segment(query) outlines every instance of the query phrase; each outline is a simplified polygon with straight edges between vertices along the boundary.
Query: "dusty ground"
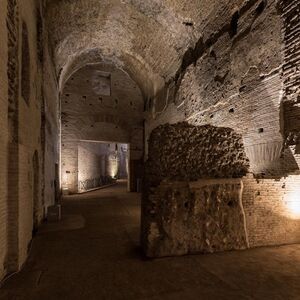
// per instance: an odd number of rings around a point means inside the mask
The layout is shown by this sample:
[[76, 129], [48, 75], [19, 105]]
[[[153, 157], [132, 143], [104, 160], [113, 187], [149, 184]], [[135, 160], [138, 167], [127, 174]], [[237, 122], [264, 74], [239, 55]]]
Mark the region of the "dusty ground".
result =
[[65, 299], [126, 299], [161, 299], [165, 300], [188, 299], [196, 300], [201, 299], [265, 299], [300, 299], [300, 245], [264, 248], [238, 252], [231, 252], [209, 255], [200, 255], [152, 260], [143, 259], [139, 247], [139, 195], [126, 193], [124, 183], [110, 188], [82, 195], [69, 197], [64, 201], [62, 222], [55, 224], [45, 224], [34, 239], [29, 259], [21, 272], [7, 280], [0, 291], [0, 299], [52, 300]]

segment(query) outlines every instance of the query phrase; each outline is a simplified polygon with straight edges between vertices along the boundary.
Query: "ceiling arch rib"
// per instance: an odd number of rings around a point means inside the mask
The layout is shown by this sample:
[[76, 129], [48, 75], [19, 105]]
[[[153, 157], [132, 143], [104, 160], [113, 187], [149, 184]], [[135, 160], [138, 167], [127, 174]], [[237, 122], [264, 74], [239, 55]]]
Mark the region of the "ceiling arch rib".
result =
[[155, 93], [157, 89], [161, 88], [164, 84], [164, 80], [158, 75], [152, 73], [148, 66], [147, 66], [137, 57], [132, 55], [128, 53], [124, 53], [122, 57], [122, 61], [118, 61], [113, 57], [104, 57], [100, 49], [87, 49], [86, 51], [74, 54], [75, 55], [71, 56], [62, 68], [60, 73], [59, 82], [60, 90], [62, 91], [66, 83], [71, 76], [86, 65], [97, 64], [102, 63], [114, 65], [117, 68], [128, 74], [132, 79], [139, 87], [143, 94], [144, 98], [150, 97]]

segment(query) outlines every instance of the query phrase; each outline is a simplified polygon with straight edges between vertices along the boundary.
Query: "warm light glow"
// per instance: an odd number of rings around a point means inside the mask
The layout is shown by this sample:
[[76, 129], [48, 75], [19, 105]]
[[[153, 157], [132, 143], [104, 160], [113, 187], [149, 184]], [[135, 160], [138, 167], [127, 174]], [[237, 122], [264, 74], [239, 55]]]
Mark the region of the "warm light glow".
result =
[[287, 194], [286, 203], [290, 214], [293, 219], [300, 219], [300, 191], [297, 191]]
[[62, 177], [62, 183], [61, 181], [62, 188], [64, 188], [68, 187], [69, 178], [69, 174], [63, 174]]
[[119, 158], [117, 154], [118, 153], [113, 153], [109, 155], [108, 160], [108, 173], [112, 178], [116, 178], [117, 174], [118, 176], [119, 166]]

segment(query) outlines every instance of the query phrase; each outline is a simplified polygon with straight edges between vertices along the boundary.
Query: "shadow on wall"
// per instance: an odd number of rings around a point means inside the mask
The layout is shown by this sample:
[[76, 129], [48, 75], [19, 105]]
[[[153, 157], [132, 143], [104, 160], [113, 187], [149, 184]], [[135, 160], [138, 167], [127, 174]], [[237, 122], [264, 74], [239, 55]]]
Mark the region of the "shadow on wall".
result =
[[[299, 155], [300, 153], [300, 121], [299, 123], [300, 117], [300, 96], [299, 94], [296, 101], [284, 101], [283, 104], [283, 113], [285, 126], [284, 130], [286, 141], [286, 147], [289, 148], [293, 149], [293, 154], [295, 155]], [[297, 162], [298, 168], [299, 171], [299, 164], [300, 162]]]

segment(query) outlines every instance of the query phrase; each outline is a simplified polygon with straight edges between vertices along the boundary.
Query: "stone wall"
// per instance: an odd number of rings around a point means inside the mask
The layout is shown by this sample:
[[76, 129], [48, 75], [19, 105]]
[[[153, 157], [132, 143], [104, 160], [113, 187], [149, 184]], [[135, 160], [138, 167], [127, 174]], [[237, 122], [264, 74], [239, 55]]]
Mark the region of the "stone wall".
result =
[[[252, 1], [248, 3], [241, 3], [232, 13], [232, 19], [224, 15], [217, 20], [211, 18], [207, 27], [195, 48], [193, 54], [190, 58], [187, 51], [182, 67], [178, 71], [175, 86], [175, 94], [169, 99], [177, 109], [177, 114], [182, 116], [182, 120], [185, 120], [194, 125], [209, 125], [230, 127], [242, 135], [247, 154], [250, 160], [251, 168], [254, 172], [266, 172], [274, 161], [282, 165], [280, 158], [283, 142], [282, 133], [283, 122], [281, 118], [281, 105], [283, 94], [283, 83], [281, 77], [282, 54], [281, 17], [277, 7], [275, 1]], [[173, 118], [174, 113], [170, 114], [157, 114], [155, 122], [150, 121], [149, 126], [153, 128], [152, 123], [163, 123]], [[231, 32], [233, 24], [234, 16], [238, 16], [234, 36]], [[160, 109], [153, 107], [155, 111]]]
[[297, 1], [292, 1], [280, 1], [280, 5], [283, 22], [284, 45], [283, 50], [283, 67], [282, 74], [284, 82], [283, 116], [284, 120], [284, 133], [286, 140], [286, 144], [296, 160], [298, 167], [300, 166], [300, 109], [300, 77], [299, 72], [300, 62], [299, 49], [300, 49], [298, 32], [300, 28], [300, 21], [299, 17], [300, 5]]
[[[241, 178], [247, 173], [249, 166], [240, 135], [228, 128], [219, 128], [207, 125], [197, 127], [184, 122], [171, 125], [162, 125], [153, 130], [150, 137], [148, 159], [146, 163], [142, 210], [142, 245], [147, 256], [154, 257], [186, 254], [190, 253], [240, 249], [248, 247], [243, 206], [242, 205], [242, 179], [223, 179], [227, 178]], [[206, 178], [219, 178], [213, 180]]]
[[145, 184], [152, 186], [160, 182], [165, 179], [190, 181], [194, 181], [200, 178], [236, 178], [241, 177], [247, 173], [249, 163], [245, 154], [241, 136], [235, 133], [232, 129], [226, 128], [219, 128], [207, 125], [205, 126], [194, 126], [183, 122], [171, 125], [162, 125], [153, 130], [150, 137], [149, 146], [149, 153], [148, 160], [146, 164], [146, 176]]
[[42, 120], [41, 137], [43, 148], [42, 150], [44, 159], [43, 162], [43, 169], [44, 173], [43, 182], [44, 205], [46, 210], [50, 206], [59, 201], [60, 185], [59, 158], [60, 152], [59, 135], [60, 131], [59, 116], [59, 98], [58, 85], [49, 49], [47, 35], [47, 24], [44, 22], [43, 47], [43, 91]]
[[185, 182], [163, 181], [148, 198], [147, 203], [143, 203], [143, 220], [142, 241], [145, 254], [149, 257], [157, 257], [221, 251], [239, 249], [244, 249], [248, 247], [248, 240], [245, 223], [245, 218], [242, 203], [242, 181], [239, 179], [219, 179], [217, 180], [202, 180], [195, 182]]

